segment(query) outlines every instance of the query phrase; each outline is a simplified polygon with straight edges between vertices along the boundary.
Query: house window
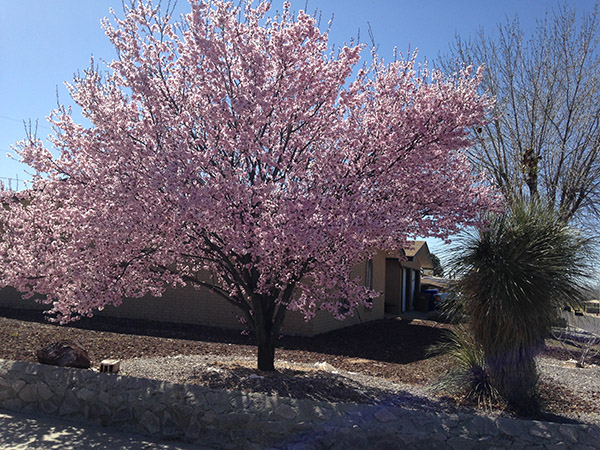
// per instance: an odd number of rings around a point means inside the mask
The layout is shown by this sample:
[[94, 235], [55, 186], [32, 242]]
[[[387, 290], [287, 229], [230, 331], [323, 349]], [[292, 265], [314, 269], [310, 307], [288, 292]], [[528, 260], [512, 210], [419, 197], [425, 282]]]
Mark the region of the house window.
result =
[[373, 261], [374, 260], [370, 259], [366, 262], [365, 269], [365, 286], [370, 289], [374, 288], [373, 287]]

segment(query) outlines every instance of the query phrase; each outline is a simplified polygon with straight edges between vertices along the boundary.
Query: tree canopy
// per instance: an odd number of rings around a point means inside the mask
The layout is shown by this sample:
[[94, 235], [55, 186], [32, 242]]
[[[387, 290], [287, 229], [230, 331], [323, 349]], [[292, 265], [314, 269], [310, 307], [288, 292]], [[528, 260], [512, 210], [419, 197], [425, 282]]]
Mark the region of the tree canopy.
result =
[[433, 253], [431, 253], [431, 258], [433, 265], [433, 274], [434, 276], [443, 277], [444, 275], [444, 269], [438, 256]]

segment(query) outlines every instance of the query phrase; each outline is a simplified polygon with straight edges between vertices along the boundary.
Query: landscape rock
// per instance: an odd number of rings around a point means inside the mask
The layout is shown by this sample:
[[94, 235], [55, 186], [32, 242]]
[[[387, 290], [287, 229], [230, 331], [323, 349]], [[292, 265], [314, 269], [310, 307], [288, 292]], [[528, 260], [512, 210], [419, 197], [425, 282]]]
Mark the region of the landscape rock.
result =
[[42, 364], [52, 365], [61, 367], [90, 368], [91, 364], [87, 351], [78, 343], [74, 341], [59, 341], [41, 349], [36, 352], [38, 361]]
[[374, 413], [374, 417], [380, 422], [386, 423], [389, 422], [396, 420], [397, 418], [394, 414], [387, 409], [385, 408], [381, 408]]
[[286, 404], [280, 404], [274, 411], [276, 414], [285, 419], [291, 420], [295, 418], [297, 414], [295, 410], [290, 406]]
[[37, 401], [38, 395], [37, 386], [33, 384], [30, 385], [26, 385], [19, 393], [19, 395], [20, 399], [28, 403]]
[[149, 411], [146, 411], [142, 416], [140, 420], [140, 424], [151, 434], [158, 434], [161, 430], [160, 422], [156, 416]]

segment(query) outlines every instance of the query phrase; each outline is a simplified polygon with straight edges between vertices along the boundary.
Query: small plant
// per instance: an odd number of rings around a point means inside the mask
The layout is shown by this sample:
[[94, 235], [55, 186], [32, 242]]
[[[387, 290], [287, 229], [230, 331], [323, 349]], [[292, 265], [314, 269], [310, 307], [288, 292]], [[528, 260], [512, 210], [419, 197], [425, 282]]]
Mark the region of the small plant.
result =
[[458, 326], [453, 330], [449, 331], [445, 339], [429, 348], [429, 354], [447, 354], [453, 359], [454, 367], [443, 375], [434, 386], [434, 391], [462, 395], [465, 401], [477, 403], [478, 407], [490, 408], [501, 401], [501, 397], [493, 386], [488, 373], [486, 369], [483, 350], [474, 338], [473, 334], [465, 326]]

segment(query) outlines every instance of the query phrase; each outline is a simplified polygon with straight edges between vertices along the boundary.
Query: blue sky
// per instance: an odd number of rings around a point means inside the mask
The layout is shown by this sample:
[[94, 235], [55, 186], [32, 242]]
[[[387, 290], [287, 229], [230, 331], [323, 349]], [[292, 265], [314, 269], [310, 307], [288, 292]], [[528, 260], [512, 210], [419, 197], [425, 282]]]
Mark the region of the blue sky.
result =
[[[9, 182], [16, 188], [16, 179], [28, 179], [27, 168], [7, 157], [11, 145], [25, 137], [23, 121], [38, 121], [38, 136], [44, 137], [51, 132], [45, 118], [57, 103], [57, 92], [60, 103], [71, 104], [63, 83], [72, 79], [74, 73], [88, 66], [91, 54], [97, 59], [112, 60], [115, 54], [100, 26], [100, 20], [108, 15], [111, 5], [119, 14], [122, 0], [0, 0], [0, 181]], [[418, 48], [420, 56], [433, 60], [441, 53], [446, 53], [456, 34], [466, 38], [482, 27], [488, 32], [493, 32], [500, 21], [517, 16], [525, 30], [535, 27], [535, 19], [543, 16], [545, 11], [556, 6], [556, 1], [536, 0], [499, 0], [495, 1], [439, 0], [361, 0], [308, 0], [308, 11], [321, 10], [322, 26], [326, 27], [329, 19], [334, 16], [330, 39], [331, 44], [340, 45], [357, 36], [359, 28], [362, 42], [369, 42], [368, 27], [370, 23], [381, 56], [388, 59], [392, 58], [394, 46], [404, 52]], [[580, 12], [593, 10], [595, 0], [573, 0], [568, 3]], [[304, 9], [307, 0], [292, 0], [293, 9]], [[187, 0], [179, 0], [177, 12], [186, 12], [188, 8]], [[273, 0], [273, 9], [280, 8], [283, 0]]]

